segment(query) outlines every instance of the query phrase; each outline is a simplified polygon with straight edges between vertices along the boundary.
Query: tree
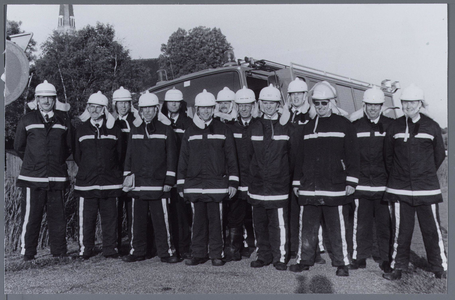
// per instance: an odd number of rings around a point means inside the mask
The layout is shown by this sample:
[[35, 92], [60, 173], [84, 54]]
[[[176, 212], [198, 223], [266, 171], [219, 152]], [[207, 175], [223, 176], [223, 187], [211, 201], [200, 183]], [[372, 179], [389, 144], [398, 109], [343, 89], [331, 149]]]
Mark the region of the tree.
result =
[[54, 32], [42, 46], [43, 53], [41, 58], [36, 61], [37, 74], [41, 81], [46, 80], [55, 85], [59, 101], [71, 103], [70, 115], [74, 117], [82, 113], [86, 106], [87, 100], [91, 94], [101, 90], [109, 99], [114, 91], [122, 86], [134, 93], [142, 92], [141, 78], [146, 76], [146, 68], [139, 64], [133, 63], [128, 50], [115, 40], [115, 30], [111, 25], [98, 23], [95, 27], [89, 25], [73, 34]]
[[[22, 30], [21, 31], [20, 25], [21, 27], [22, 23], [20, 20], [19, 22], [15, 21], [7, 20], [6, 27], [6, 35], [8, 40], [10, 35], [14, 35], [22, 33], [26, 32]], [[36, 56], [32, 53], [36, 52], [36, 42], [32, 37], [25, 52], [28, 59], [32, 62], [36, 60]]]
[[167, 72], [168, 76], [175, 78], [194, 72], [206, 69], [219, 67], [223, 65], [223, 55], [226, 50], [231, 50], [232, 48], [230, 44], [222, 33], [220, 29], [215, 28], [211, 29], [203, 26], [199, 26], [187, 31], [180, 28], [169, 37], [167, 44], [162, 44], [161, 49], [162, 55], [159, 56], [160, 64]]

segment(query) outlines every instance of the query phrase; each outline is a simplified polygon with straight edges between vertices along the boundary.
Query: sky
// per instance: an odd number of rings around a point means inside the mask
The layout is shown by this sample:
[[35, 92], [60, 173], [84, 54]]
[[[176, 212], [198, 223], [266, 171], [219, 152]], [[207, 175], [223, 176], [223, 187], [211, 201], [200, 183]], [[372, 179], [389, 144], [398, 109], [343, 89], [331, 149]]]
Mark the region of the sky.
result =
[[[299, 4], [295, 5], [73, 5], [77, 29], [100, 22], [114, 25], [117, 40], [130, 50], [131, 58], [158, 58], [161, 44], [166, 43], [170, 35], [179, 28], [189, 30], [198, 26], [219, 27], [233, 47], [237, 58], [251, 57], [270, 60], [284, 64], [292, 62], [379, 85], [384, 78], [400, 82], [402, 89], [413, 83], [424, 89], [430, 115], [443, 127], [447, 127], [447, 57], [448, 53], [447, 4]], [[57, 27], [59, 5], [7, 5], [7, 20], [22, 21], [22, 30], [34, 33], [33, 37], [40, 46]], [[400, 90], [394, 98], [399, 98]]]

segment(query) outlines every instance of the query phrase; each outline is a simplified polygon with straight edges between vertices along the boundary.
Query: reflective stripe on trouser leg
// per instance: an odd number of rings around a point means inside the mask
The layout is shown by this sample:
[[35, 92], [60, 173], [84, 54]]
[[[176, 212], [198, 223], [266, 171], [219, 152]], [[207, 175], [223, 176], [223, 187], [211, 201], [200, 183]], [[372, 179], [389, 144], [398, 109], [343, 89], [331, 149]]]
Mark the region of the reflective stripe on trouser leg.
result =
[[355, 199], [354, 201], [355, 205], [354, 215], [353, 222], [353, 250], [352, 259], [357, 259], [357, 237], [358, 217], [359, 203], [359, 199]]
[[284, 218], [284, 210], [283, 208], [279, 208], [277, 209], [280, 232], [280, 254], [281, 254], [280, 258], [280, 262], [285, 263], [286, 257], [286, 239], [287, 241], [286, 232], [286, 228]]
[[134, 212], [135, 202], [135, 198], [132, 198], [132, 202], [131, 217], [131, 232], [130, 249], [130, 255], [134, 255], [134, 250], [135, 250], [133, 246], [134, 234], [134, 226], [135, 220], [134, 216], [135, 216]]
[[84, 200], [83, 196], [82, 198], [81, 196], [79, 199], [79, 242], [80, 250], [79, 255], [83, 255], [84, 253], [85, 247], [83, 241], [84, 236], [83, 231], [84, 231], [83, 222], [84, 201]]
[[302, 246], [302, 236], [303, 222], [303, 218], [304, 206], [300, 206], [299, 215], [299, 233], [298, 231], [299, 236], [299, 240], [298, 249], [296, 257], [296, 262], [299, 263], [301, 258], [301, 256], [302, 250], [301, 252]]
[[345, 265], [349, 265], [349, 260], [347, 247], [346, 234], [346, 229], [343, 212], [343, 205], [339, 205], [341, 206], [338, 206], [338, 210], [340, 222], [340, 231], [342, 244], [343, 258]]
[[222, 244], [222, 248], [221, 257], [224, 257], [224, 248], [225, 246], [224, 241], [225, 241], [223, 233], [223, 227], [224, 229], [223, 222], [223, 202], [221, 202], [219, 203], [220, 219], [221, 228]]
[[164, 220], [166, 228], [167, 239], [168, 249], [168, 253], [170, 256], [174, 255], [174, 251], [175, 252], [172, 245], [171, 240], [169, 225], [169, 220], [168, 207], [167, 205], [168, 203], [166, 198], [162, 198], [162, 201], [161, 199], [163, 210]]
[[319, 225], [318, 234], [318, 242], [319, 250], [321, 251], [325, 251], [324, 244], [323, 245], [323, 240], [322, 225]]
[[442, 262], [442, 266], [445, 272], [446, 270], [447, 272], [447, 258], [445, 252], [443, 240], [439, 222], [437, 217], [437, 213], [436, 208], [437, 208], [437, 204], [432, 204], [431, 207], [431, 209], [435, 224], [437, 229], [438, 239], [438, 246], [440, 251], [440, 255]]
[[27, 225], [29, 221], [30, 215], [30, 188], [27, 187], [26, 190], [26, 202], [25, 215], [22, 228], [21, 239], [21, 255], [25, 255], [25, 238]]
[[193, 231], [194, 225], [195, 217], [194, 219], [195, 211], [194, 204], [193, 202], [189, 203], [191, 204], [192, 214], [193, 215], [191, 229], [192, 229], [191, 232], [191, 240], [193, 240], [194, 230]]
[[395, 265], [395, 259], [397, 254], [398, 242], [398, 238], [400, 227], [400, 203], [395, 201], [394, 206], [394, 225], [395, 223], [394, 229], [393, 248], [392, 257], [391, 268], [394, 269]]

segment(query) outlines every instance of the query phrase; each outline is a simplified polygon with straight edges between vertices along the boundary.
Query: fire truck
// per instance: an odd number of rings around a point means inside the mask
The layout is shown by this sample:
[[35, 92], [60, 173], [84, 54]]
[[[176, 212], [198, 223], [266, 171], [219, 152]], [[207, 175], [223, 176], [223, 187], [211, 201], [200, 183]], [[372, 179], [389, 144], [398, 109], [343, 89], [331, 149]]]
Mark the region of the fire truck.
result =
[[[287, 99], [287, 88], [289, 83], [297, 77], [305, 81], [310, 89], [318, 82], [326, 80], [336, 88], [338, 97], [338, 106], [350, 114], [362, 107], [363, 92], [374, 85], [373, 84], [294, 63], [286, 65], [262, 59], [258, 60], [248, 57], [236, 61], [232, 52], [228, 52], [223, 67], [196, 72], [171, 80], [167, 80], [164, 70], [158, 70], [159, 80], [156, 85], [147, 90], [156, 94], [162, 102], [166, 91], [174, 87], [182, 91], [184, 98], [189, 107], [193, 106], [196, 95], [205, 89], [215, 95], [226, 86], [235, 92], [245, 86], [254, 91], [257, 99], [262, 88], [272, 84], [281, 91], [283, 99]], [[399, 82], [386, 79], [379, 85], [385, 94], [385, 107], [395, 107], [393, 97], [394, 93], [399, 89]], [[395, 110], [388, 110], [387, 115], [396, 118]]]

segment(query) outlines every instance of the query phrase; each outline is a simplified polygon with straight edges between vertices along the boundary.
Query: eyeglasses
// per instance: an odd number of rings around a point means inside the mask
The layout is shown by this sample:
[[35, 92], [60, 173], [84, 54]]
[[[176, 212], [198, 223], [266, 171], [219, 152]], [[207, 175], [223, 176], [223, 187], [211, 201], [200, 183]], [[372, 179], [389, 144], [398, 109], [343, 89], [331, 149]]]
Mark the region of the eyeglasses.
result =
[[96, 105], [92, 105], [91, 103], [88, 108], [93, 111], [101, 111], [104, 107], [105, 106]]
[[322, 105], [323, 106], [327, 106], [329, 102], [327, 101], [314, 101], [314, 106], [318, 106]]

